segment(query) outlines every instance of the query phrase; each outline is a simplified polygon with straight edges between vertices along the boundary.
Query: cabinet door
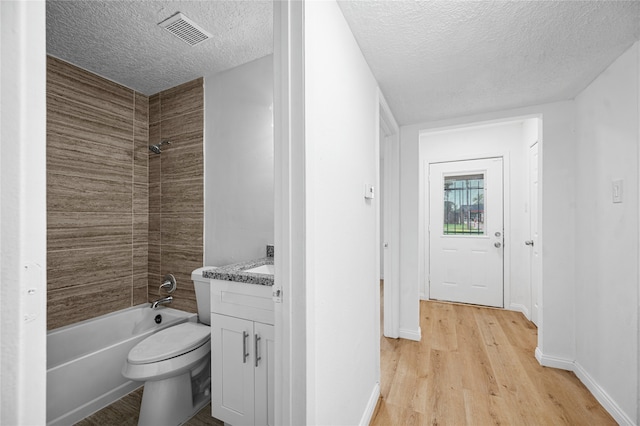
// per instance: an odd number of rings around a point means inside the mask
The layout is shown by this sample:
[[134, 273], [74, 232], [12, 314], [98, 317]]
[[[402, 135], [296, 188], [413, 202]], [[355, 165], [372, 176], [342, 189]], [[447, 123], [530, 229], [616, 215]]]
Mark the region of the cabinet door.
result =
[[213, 417], [235, 426], [248, 425], [254, 425], [254, 356], [252, 356], [253, 348], [253, 322], [223, 315], [211, 314], [212, 342], [212, 413]]
[[254, 361], [255, 371], [255, 426], [262, 426], [267, 425], [274, 426], [274, 395], [275, 391], [274, 382], [274, 326], [256, 322], [254, 325], [254, 344], [256, 357]]

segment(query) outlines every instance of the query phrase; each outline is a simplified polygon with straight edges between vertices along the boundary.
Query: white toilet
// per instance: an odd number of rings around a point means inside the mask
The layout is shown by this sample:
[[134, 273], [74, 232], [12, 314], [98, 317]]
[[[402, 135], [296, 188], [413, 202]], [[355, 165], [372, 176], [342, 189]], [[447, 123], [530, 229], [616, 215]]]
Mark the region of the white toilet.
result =
[[131, 380], [145, 382], [138, 426], [178, 426], [196, 413], [210, 401], [211, 374], [210, 361], [211, 344], [210, 319], [210, 295], [209, 280], [202, 277], [203, 270], [214, 267], [202, 267], [191, 272], [195, 288], [199, 323], [189, 322], [172, 326], [146, 338], [131, 349], [122, 372], [123, 376]]

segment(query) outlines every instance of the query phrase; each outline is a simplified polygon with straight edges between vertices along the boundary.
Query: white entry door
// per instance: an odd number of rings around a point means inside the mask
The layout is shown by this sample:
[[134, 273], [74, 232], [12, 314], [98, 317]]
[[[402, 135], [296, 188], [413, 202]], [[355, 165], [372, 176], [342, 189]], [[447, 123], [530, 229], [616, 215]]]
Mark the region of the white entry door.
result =
[[429, 298], [434, 299], [498, 307], [503, 307], [503, 257], [504, 252], [503, 223], [503, 158], [473, 160], [430, 164], [429, 173], [429, 254]]

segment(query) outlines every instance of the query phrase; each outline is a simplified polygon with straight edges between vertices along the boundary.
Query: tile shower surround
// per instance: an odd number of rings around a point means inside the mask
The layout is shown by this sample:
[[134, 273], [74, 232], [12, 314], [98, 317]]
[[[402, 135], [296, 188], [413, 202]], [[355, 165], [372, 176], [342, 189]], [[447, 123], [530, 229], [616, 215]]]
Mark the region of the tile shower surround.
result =
[[[202, 265], [203, 185], [202, 136], [203, 121], [202, 78], [148, 97], [55, 58], [47, 57], [47, 245], [48, 265], [47, 314], [48, 330], [145, 302], [156, 297], [161, 278], [167, 272], [172, 272], [179, 279], [173, 307], [196, 312], [195, 295], [190, 276], [191, 270]], [[173, 145], [165, 146], [161, 155], [150, 153], [148, 146], [162, 139], [170, 139]]]

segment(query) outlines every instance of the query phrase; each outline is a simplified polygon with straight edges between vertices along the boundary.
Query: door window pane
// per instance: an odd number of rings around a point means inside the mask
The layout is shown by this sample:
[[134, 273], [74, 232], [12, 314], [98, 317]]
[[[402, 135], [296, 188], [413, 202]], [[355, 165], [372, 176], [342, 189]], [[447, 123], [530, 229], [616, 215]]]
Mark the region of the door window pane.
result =
[[476, 174], [472, 175], [452, 176], [446, 176], [444, 180], [444, 235], [485, 235], [484, 225], [485, 221], [484, 200], [485, 187], [484, 186], [484, 174]]

